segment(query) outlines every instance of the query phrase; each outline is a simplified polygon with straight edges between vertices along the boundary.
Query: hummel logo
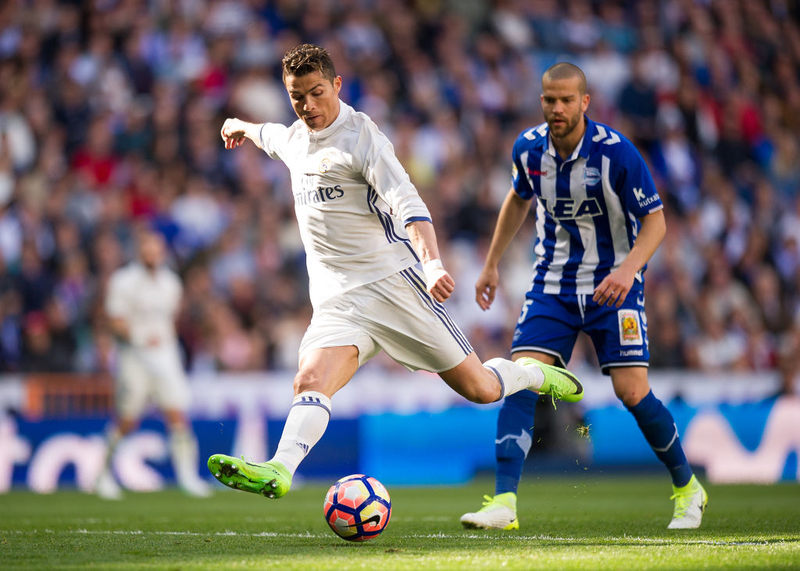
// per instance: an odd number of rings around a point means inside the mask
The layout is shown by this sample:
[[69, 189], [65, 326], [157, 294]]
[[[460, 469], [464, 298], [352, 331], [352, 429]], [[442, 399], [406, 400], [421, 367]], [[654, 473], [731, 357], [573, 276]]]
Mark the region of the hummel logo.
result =
[[379, 525], [380, 523], [380, 515], [376, 514], [358, 524], [354, 524], [347, 526], [350, 527], [356, 527], [360, 525], [364, 525], [371, 524]]
[[603, 144], [608, 145], [612, 145], [620, 142], [621, 140], [619, 136], [615, 133], [613, 131], [609, 132], [601, 125], [596, 125], [597, 134], [592, 138], [592, 141], [595, 142], [603, 141]]
[[541, 176], [545, 177], [548, 175], [548, 171], [543, 171], [539, 170], [529, 169], [529, 174], [532, 176]]

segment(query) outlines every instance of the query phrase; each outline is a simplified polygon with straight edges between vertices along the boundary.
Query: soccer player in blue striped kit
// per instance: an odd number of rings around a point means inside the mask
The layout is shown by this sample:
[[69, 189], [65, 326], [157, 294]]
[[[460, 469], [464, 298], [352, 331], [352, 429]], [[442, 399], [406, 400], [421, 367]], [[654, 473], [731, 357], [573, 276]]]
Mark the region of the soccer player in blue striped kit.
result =
[[[532, 284], [524, 302], [512, 341], [512, 359], [531, 358], [566, 367], [579, 331], [585, 331], [593, 342], [603, 373], [610, 375], [616, 395], [633, 415], [646, 440], [671, 474], [675, 504], [670, 529], [699, 528], [708, 496], [688, 465], [671, 412], [651, 392], [647, 372], [649, 358], [644, 300], [643, 270], [664, 236], [666, 227], [662, 203], [644, 160], [631, 142], [609, 127], [593, 122], [585, 115], [590, 101], [583, 72], [571, 63], [558, 63], [543, 73], [541, 101], [545, 123], [521, 133], [513, 146], [512, 187], [503, 203], [483, 270], [476, 284], [476, 301], [484, 311], [491, 307], [499, 281], [498, 265], [502, 256], [527, 215], [532, 198], [536, 197], [536, 241]], [[507, 397], [499, 413], [496, 444], [496, 491], [477, 512], [464, 514], [460, 521], [467, 528], [518, 529], [516, 493], [524, 461], [531, 445], [534, 410], [538, 395], [527, 390]]]

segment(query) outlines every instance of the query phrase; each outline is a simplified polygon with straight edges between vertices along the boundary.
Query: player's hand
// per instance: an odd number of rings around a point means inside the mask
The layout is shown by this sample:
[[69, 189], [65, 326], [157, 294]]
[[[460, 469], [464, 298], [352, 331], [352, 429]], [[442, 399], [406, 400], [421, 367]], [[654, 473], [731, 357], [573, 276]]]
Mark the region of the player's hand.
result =
[[499, 282], [499, 270], [495, 267], [485, 266], [482, 271], [475, 285], [476, 293], [476, 301], [483, 311], [488, 310], [494, 301], [497, 287]]
[[633, 284], [634, 275], [620, 267], [612, 272], [595, 288], [592, 300], [601, 305], [621, 307], [627, 296]]
[[221, 136], [225, 144], [225, 149], [233, 149], [242, 145], [246, 139], [244, 125], [241, 120], [234, 118], [228, 118], [224, 123], [221, 130]]
[[432, 266], [423, 265], [426, 280], [427, 290], [434, 298], [437, 302], [443, 302], [448, 299], [454, 290], [455, 286], [455, 282], [451, 275], [439, 263]]

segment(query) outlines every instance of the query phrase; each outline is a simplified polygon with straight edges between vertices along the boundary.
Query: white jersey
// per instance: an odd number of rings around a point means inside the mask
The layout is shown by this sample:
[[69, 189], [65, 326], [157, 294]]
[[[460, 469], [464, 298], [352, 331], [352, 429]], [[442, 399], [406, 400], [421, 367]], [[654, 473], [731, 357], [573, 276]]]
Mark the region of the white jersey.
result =
[[388, 277], [416, 264], [418, 260], [405, 231], [405, 225], [416, 220], [430, 220], [429, 212], [394, 153], [393, 146], [370, 118], [340, 101], [339, 113], [333, 124], [322, 130], [312, 133], [300, 119], [288, 127], [267, 122], [260, 129], [261, 146], [271, 158], [281, 160], [290, 168], [296, 214], [307, 257], [311, 303], [316, 308], [324, 301], [350, 289]]
[[106, 313], [113, 318], [122, 318], [127, 322], [130, 333], [130, 343], [135, 347], [145, 347], [149, 340], [157, 339], [161, 346], [172, 345], [176, 342], [175, 321], [180, 305], [182, 287], [179, 277], [172, 270], [162, 266], [152, 273], [139, 263], [131, 263], [114, 272], [109, 281], [105, 304]]

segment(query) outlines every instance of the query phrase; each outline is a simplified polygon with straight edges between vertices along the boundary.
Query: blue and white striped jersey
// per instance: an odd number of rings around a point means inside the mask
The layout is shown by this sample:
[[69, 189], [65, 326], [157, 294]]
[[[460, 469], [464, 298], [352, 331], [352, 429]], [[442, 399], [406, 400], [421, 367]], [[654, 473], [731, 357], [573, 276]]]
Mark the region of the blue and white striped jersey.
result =
[[[587, 127], [582, 141], [568, 160], [561, 160], [550, 141], [547, 123], [523, 132], [515, 142], [512, 153], [512, 177], [514, 190], [523, 200], [537, 196], [535, 257], [532, 292], [557, 294], [591, 294], [604, 277], [619, 266], [631, 250], [641, 225], [639, 219], [663, 207], [651, 175], [641, 155], [630, 141], [613, 129], [585, 118]], [[644, 281], [640, 271], [636, 279]]]

